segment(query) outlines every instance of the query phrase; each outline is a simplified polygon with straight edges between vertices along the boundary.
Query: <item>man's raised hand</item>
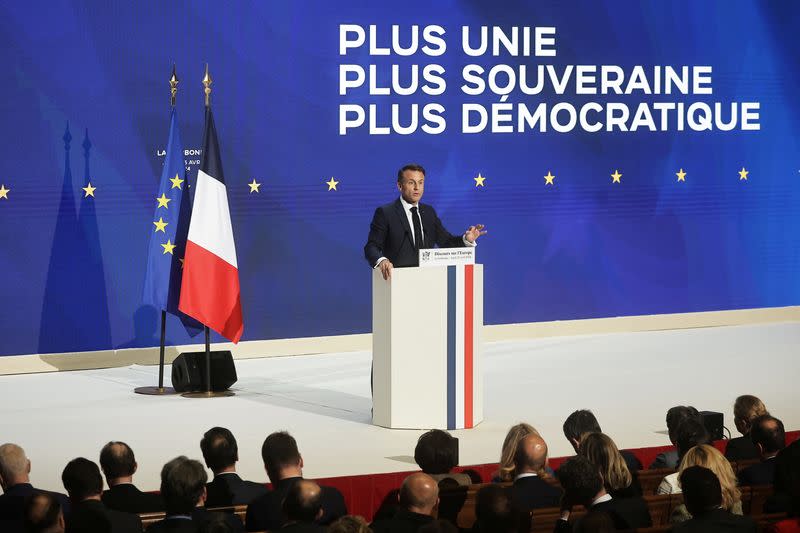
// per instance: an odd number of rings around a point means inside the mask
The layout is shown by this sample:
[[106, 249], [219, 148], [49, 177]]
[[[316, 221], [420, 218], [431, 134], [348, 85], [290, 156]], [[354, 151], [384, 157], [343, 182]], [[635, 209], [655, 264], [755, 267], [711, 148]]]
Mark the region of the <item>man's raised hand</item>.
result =
[[465, 238], [468, 242], [473, 243], [481, 236], [488, 232], [483, 230], [485, 226], [481, 224], [477, 224], [479, 225], [470, 226], [464, 235]]

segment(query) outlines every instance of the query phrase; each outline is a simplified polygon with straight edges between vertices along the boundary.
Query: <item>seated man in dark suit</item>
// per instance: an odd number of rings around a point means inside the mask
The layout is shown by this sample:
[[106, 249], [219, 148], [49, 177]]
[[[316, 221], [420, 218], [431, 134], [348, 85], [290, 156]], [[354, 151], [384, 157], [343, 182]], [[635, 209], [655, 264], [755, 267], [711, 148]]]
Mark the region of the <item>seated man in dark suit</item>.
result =
[[244, 480], [236, 473], [236, 463], [238, 459], [238, 445], [233, 435], [227, 428], [215, 427], [205, 433], [200, 445], [206, 465], [214, 474], [214, 480], [207, 485], [207, 492], [206, 507], [219, 507], [248, 504], [254, 499], [267, 493], [266, 485]]
[[[583, 436], [589, 433], [602, 433], [602, 430], [594, 414], [588, 410], [577, 410], [570, 414], [563, 424], [563, 431], [565, 436], [573, 447], [576, 453], [578, 453], [580, 442]], [[631, 472], [637, 471], [642, 469], [642, 465], [638, 458], [630, 452], [625, 450], [619, 450]]]
[[537, 434], [530, 434], [519, 441], [514, 458], [516, 476], [510, 491], [512, 506], [516, 511], [531, 511], [538, 508], [557, 507], [563, 492], [540, 477], [545, 474], [545, 468], [547, 460], [547, 446], [543, 439]]
[[374, 521], [370, 526], [375, 533], [415, 533], [422, 527], [434, 521], [435, 512], [439, 502], [439, 491], [437, 482], [428, 475], [423, 473], [417, 473], [409, 476], [404, 480], [399, 492], [399, 507], [393, 517]]
[[[303, 461], [294, 438], [286, 432], [275, 432], [267, 437], [262, 446], [262, 457], [267, 474], [272, 484], [272, 490], [252, 501], [248, 506], [246, 517], [246, 526], [248, 531], [278, 530], [285, 522], [282, 507], [282, 502], [290, 488], [302, 478]], [[318, 521], [319, 525], [327, 525], [348, 513], [342, 494], [335, 488], [322, 486], [321, 491], [321, 501], [323, 513]]]
[[750, 517], [737, 515], [721, 508], [722, 502], [722, 495], [721, 486], [718, 478], [711, 470], [698, 466], [694, 466], [685, 469], [680, 476], [680, 481], [684, 496], [685, 505], [693, 518], [689, 520], [676, 525], [672, 530], [676, 533], [687, 533], [696, 532], [700, 533], [729, 532], [756, 533], [756, 523]]
[[725, 451], [725, 457], [731, 461], [754, 459], [759, 458], [759, 452], [753, 443], [750, 437], [750, 433], [752, 422], [758, 417], [769, 413], [768, 412], [763, 402], [757, 397], [750, 395], [742, 395], [735, 400], [734, 407], [734, 423], [737, 429], [743, 436], [731, 439], [727, 443]]
[[475, 513], [476, 519], [470, 533], [516, 533], [520, 530], [520, 526], [524, 523], [524, 531], [530, 531], [530, 513], [513, 511], [509, 491], [496, 484], [489, 484], [484, 486], [476, 494]]
[[102, 532], [115, 533], [142, 533], [142, 522], [136, 514], [121, 512], [106, 508], [100, 499], [103, 491], [103, 480], [98, 466], [90, 460], [83, 458], [76, 458], [68, 463], [62, 473], [62, 482], [70, 497], [72, 505], [72, 510], [66, 521], [66, 533]]
[[677, 469], [679, 464], [679, 456], [677, 448], [677, 429], [681, 422], [689, 418], [699, 418], [699, 414], [696, 408], [689, 406], [676, 406], [669, 409], [666, 415], [666, 423], [670, 442], [673, 446], [672, 450], [660, 453], [649, 467], [649, 469], [663, 469], [668, 468], [673, 469]]
[[[65, 522], [59, 501], [52, 493], [36, 491], [26, 500], [24, 511], [23, 528], [19, 530], [28, 533], [64, 533], [65, 529]], [[10, 529], [3, 529], [3, 531], [14, 531]]]
[[288, 523], [282, 527], [281, 531], [297, 533], [321, 533], [327, 530], [316, 522], [322, 517], [321, 490], [318, 484], [309, 480], [299, 480], [287, 491], [282, 507]]
[[[0, 485], [5, 493], [0, 498], [0, 523], [21, 523], [23, 516], [23, 511], [26, 498], [32, 495], [36, 490], [30, 482], [31, 463], [22, 448], [15, 444], [7, 443], [0, 446]], [[58, 500], [64, 516], [68, 516], [70, 508], [69, 500], [66, 495], [59, 493], [53, 493]]]
[[781, 450], [785, 449], [785, 432], [783, 423], [778, 419], [768, 415], [763, 415], [753, 420], [750, 435], [754, 444], [759, 451], [761, 462], [742, 470], [738, 475], [740, 485], [773, 485], [775, 470], [775, 458]]
[[160, 495], [140, 491], [133, 483], [133, 477], [138, 467], [132, 450], [125, 442], [109, 442], [102, 449], [100, 455], [100, 466], [105, 477], [109, 489], [103, 492], [102, 501], [108, 508], [123, 512], [136, 513], [160, 512], [164, 510], [164, 504]]
[[646, 502], [640, 497], [632, 497], [621, 499], [612, 498], [605, 490], [602, 477], [594, 465], [581, 455], [569, 459], [557, 470], [556, 475], [564, 490], [561, 506], [562, 510], [561, 518], [556, 522], [554, 532], [565, 532], [572, 531], [572, 525], [568, 522], [572, 507], [576, 505], [584, 505], [587, 509], [587, 516], [600, 512], [608, 513], [611, 517], [617, 530], [625, 530], [650, 527], [652, 522]]

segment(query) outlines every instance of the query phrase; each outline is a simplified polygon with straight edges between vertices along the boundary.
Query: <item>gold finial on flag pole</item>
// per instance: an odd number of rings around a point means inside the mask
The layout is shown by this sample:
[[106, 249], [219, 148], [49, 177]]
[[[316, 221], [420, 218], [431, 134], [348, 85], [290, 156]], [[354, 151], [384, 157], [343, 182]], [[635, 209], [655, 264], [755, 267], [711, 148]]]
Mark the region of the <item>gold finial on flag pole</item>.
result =
[[173, 64], [172, 75], [169, 81], [170, 87], [171, 97], [170, 101], [173, 108], [176, 102], [177, 87], [179, 80], [176, 75], [176, 69], [175, 64]]
[[205, 73], [204, 77], [202, 81], [204, 86], [205, 98], [205, 106], [208, 107], [210, 106], [210, 95], [212, 91], [211, 87], [212, 81], [208, 71], [208, 64], [206, 64]]

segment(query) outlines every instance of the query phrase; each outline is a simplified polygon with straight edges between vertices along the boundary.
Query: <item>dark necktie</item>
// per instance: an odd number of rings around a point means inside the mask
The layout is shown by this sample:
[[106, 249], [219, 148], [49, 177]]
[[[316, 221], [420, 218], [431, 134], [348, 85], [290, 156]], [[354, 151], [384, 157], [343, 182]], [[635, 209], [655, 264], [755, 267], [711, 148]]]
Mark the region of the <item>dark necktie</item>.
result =
[[414, 235], [414, 246], [416, 250], [419, 250], [422, 246], [423, 237], [422, 233], [421, 222], [418, 212], [418, 208], [415, 206], [410, 209], [412, 216]]

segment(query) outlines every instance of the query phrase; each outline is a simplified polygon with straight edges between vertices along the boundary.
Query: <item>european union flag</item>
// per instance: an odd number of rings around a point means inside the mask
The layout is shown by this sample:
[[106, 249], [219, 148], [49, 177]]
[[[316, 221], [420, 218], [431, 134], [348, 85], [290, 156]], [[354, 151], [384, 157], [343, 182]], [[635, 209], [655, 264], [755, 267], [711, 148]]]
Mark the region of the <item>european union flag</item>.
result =
[[188, 186], [184, 162], [184, 153], [177, 124], [175, 108], [171, 113], [168, 143], [157, 196], [153, 198], [156, 204], [152, 223], [149, 228], [151, 234], [143, 294], [143, 303], [179, 316], [190, 335], [194, 336], [202, 330], [202, 325], [178, 310], [181, 286], [183, 262], [192, 207], [190, 198], [187, 192]]

